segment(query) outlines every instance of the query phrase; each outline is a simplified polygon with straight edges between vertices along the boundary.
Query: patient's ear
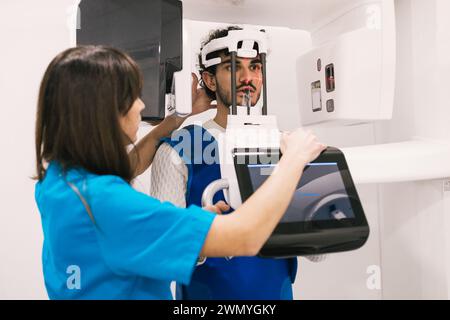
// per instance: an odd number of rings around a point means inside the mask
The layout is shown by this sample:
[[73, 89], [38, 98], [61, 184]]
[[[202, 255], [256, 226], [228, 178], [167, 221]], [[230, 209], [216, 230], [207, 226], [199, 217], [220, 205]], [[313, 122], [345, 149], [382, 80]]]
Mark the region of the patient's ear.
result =
[[202, 78], [203, 82], [207, 88], [214, 92], [216, 92], [216, 79], [214, 75], [209, 72], [206, 71], [202, 73]]

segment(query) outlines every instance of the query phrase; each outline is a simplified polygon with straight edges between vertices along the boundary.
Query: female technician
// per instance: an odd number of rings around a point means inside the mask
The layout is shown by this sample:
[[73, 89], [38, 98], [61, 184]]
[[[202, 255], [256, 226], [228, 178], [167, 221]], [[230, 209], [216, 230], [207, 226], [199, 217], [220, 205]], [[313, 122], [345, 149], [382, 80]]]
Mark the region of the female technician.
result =
[[[149, 166], [156, 150], [159, 139], [167, 135], [181, 123], [174, 118], [167, 119], [156, 128], [128, 155], [126, 147], [135, 142], [143, 104], [139, 97], [142, 89], [142, 78], [137, 65], [130, 57], [112, 48], [88, 46], [68, 49], [57, 56], [49, 65], [42, 80], [39, 96], [36, 129], [37, 182], [34, 196], [41, 214], [44, 237], [42, 261], [46, 288], [51, 299], [171, 299], [170, 281], [188, 284], [199, 256], [213, 257], [224, 256], [249, 256], [256, 255], [279, 221], [287, 208], [305, 165], [316, 158], [325, 148], [312, 134], [298, 130], [290, 134], [284, 134], [281, 143], [283, 154], [278, 169], [254, 195], [232, 214], [221, 216], [194, 206], [184, 209], [157, 200], [135, 190], [129, 185], [133, 178]], [[228, 206], [221, 202], [207, 209], [218, 213], [228, 210]], [[198, 95], [193, 109], [198, 111], [202, 108], [195, 105], [207, 102]]]

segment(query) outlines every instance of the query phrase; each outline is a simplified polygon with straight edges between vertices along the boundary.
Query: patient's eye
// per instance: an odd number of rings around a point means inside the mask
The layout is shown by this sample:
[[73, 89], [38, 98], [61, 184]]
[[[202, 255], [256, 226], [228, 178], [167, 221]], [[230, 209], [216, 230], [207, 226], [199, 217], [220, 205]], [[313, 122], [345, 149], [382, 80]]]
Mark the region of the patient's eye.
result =
[[250, 66], [250, 70], [255, 71], [260, 71], [262, 69], [262, 65], [259, 63], [255, 63], [257, 64], [253, 64]]

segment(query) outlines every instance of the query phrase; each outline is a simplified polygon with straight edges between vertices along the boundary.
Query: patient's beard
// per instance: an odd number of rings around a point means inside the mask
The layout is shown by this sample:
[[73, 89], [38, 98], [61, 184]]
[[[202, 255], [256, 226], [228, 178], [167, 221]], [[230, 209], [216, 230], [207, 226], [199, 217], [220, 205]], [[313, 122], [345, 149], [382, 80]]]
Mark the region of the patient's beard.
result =
[[[230, 91], [224, 90], [222, 88], [219, 84], [217, 87], [216, 94], [220, 99], [220, 100], [224, 105], [225, 106], [229, 108], [232, 104], [231, 97], [231, 88]], [[261, 95], [261, 91], [258, 95], [255, 103], [253, 103], [253, 96], [252, 99], [252, 106], [256, 105], [256, 104], [259, 100]], [[239, 97], [238, 95], [237, 100], [237, 105], [242, 105], [242, 103], [243, 97]]]

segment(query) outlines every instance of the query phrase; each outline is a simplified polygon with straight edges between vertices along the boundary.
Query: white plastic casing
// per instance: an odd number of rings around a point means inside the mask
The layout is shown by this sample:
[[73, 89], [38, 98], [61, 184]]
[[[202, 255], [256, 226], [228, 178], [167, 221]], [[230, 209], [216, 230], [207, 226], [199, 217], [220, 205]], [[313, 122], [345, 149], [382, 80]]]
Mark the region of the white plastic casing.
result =
[[227, 179], [229, 183], [229, 189], [224, 191], [225, 198], [232, 208], [237, 208], [241, 205], [242, 201], [238, 184], [234, 165], [233, 152], [235, 148], [280, 148], [280, 133], [277, 124], [276, 116], [238, 115], [228, 115], [227, 131], [219, 136], [218, 142], [219, 144], [220, 166], [222, 178]]
[[174, 73], [172, 88], [172, 94], [166, 95], [166, 116], [175, 113], [180, 116], [187, 116], [192, 113], [192, 91], [189, 89], [192, 82], [192, 55], [191, 57], [192, 48], [190, 36], [190, 24], [189, 20], [183, 20], [183, 45], [182, 66], [182, 70]]
[[[298, 92], [301, 121], [303, 125], [311, 125], [327, 122], [331, 122], [345, 125], [380, 120], [388, 120], [392, 118], [395, 85], [396, 51], [394, 1], [384, 0], [353, 8], [355, 13], [351, 12], [327, 24], [312, 36], [317, 35], [318, 46], [297, 59]], [[338, 34], [331, 35], [334, 30], [344, 28], [355, 15], [366, 22], [364, 26]], [[334, 71], [335, 91], [326, 91], [326, 66], [333, 64]], [[312, 84], [320, 81], [321, 86], [320, 91], [312, 88]], [[327, 107], [327, 103], [333, 103], [334, 109]], [[330, 33], [330, 38], [326, 38], [326, 32]], [[321, 98], [321, 110], [318, 106]]]

